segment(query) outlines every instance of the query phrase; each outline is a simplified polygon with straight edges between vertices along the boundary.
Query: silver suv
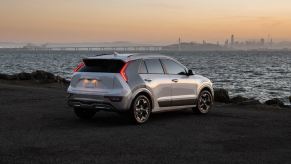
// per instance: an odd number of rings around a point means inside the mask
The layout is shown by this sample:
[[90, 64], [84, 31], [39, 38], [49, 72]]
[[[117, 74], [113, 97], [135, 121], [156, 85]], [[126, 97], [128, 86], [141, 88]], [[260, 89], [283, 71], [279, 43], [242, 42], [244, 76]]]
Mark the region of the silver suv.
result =
[[174, 59], [167, 56], [159, 55], [125, 54], [113, 54], [111, 55], [101, 55], [94, 57], [90, 57], [83, 59], [83, 61], [74, 71], [70, 85], [68, 89], [68, 104], [73, 107], [76, 115], [82, 119], [89, 119], [93, 117], [97, 111], [102, 110], [108, 111], [125, 112], [129, 114], [133, 121], [139, 124], [146, 122], [149, 118], [152, 112], [169, 111], [179, 109], [192, 108], [194, 112], [202, 114], [208, 113], [212, 106], [214, 93], [211, 81], [203, 76], [193, 74], [193, 72]]

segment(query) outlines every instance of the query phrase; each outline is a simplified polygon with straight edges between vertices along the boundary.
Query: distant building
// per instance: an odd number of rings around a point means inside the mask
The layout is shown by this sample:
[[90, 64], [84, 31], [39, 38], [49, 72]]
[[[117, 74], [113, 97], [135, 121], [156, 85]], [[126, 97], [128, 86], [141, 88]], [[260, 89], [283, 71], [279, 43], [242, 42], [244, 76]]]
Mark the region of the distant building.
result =
[[231, 38], [231, 45], [233, 46], [235, 42], [234, 35], [232, 33]]
[[225, 39], [225, 43], [224, 46], [227, 47], [228, 47], [229, 43], [229, 42], [228, 38], [226, 41]]
[[265, 40], [266, 39], [262, 38], [260, 40], [260, 45], [263, 46], [264, 46], [265, 42]]
[[178, 45], [178, 51], [181, 51], [181, 38], [179, 36]]

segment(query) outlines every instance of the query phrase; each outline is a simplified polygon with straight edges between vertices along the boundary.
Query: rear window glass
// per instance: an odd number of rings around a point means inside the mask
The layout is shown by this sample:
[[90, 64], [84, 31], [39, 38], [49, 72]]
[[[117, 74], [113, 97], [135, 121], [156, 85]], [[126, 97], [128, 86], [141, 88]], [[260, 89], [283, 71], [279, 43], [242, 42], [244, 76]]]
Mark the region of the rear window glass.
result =
[[119, 73], [122, 68], [124, 64], [124, 62], [120, 60], [115, 60], [109, 59], [111, 60], [105, 59], [84, 59], [83, 61], [85, 65], [85, 66], [78, 71], [79, 72], [95, 72], [112, 73]]

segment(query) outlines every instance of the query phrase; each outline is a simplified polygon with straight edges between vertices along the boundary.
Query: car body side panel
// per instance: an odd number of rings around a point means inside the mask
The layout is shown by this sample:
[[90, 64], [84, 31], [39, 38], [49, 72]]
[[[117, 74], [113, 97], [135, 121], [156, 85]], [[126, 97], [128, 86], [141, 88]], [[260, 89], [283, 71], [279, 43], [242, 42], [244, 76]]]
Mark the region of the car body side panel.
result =
[[196, 80], [190, 77], [192, 76], [182, 75], [168, 75], [170, 76], [172, 80], [177, 79], [177, 81], [176, 82], [172, 82], [172, 106], [189, 105], [193, 105], [195, 104], [195, 100], [197, 97], [197, 88], [199, 84], [195, 81]]
[[158, 108], [161, 104], [164, 105], [169, 104], [171, 101], [171, 81], [168, 76], [169, 75], [163, 74], [140, 74], [141, 78], [144, 79], [146, 87], [152, 92], [153, 97], [152, 97], [157, 104], [155, 106], [156, 108], [154, 110], [158, 109], [157, 106]]
[[207, 88], [211, 91], [212, 96], [214, 96], [213, 84], [212, 83], [209, 79], [200, 75], [192, 75], [194, 76], [190, 76], [193, 80], [197, 82], [198, 85], [197, 90], [197, 94], [199, 94], [200, 93], [202, 89]]

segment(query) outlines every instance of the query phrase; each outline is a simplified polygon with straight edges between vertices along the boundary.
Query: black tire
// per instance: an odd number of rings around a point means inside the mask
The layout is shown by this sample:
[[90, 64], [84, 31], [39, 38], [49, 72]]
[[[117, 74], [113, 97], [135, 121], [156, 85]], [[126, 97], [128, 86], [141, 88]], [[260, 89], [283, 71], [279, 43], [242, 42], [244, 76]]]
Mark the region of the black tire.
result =
[[85, 109], [81, 108], [74, 108], [74, 111], [77, 117], [84, 120], [92, 119], [96, 113], [96, 111], [92, 110]]
[[192, 108], [193, 112], [200, 114], [206, 114], [211, 110], [213, 103], [213, 97], [211, 93], [207, 90], [202, 90], [199, 95], [197, 99], [196, 106], [195, 108]]
[[152, 105], [150, 99], [146, 96], [141, 94], [136, 97], [132, 103], [130, 111], [130, 115], [131, 119], [132, 120], [137, 124], [142, 124], [146, 122], [149, 118], [151, 114], [152, 109]]

